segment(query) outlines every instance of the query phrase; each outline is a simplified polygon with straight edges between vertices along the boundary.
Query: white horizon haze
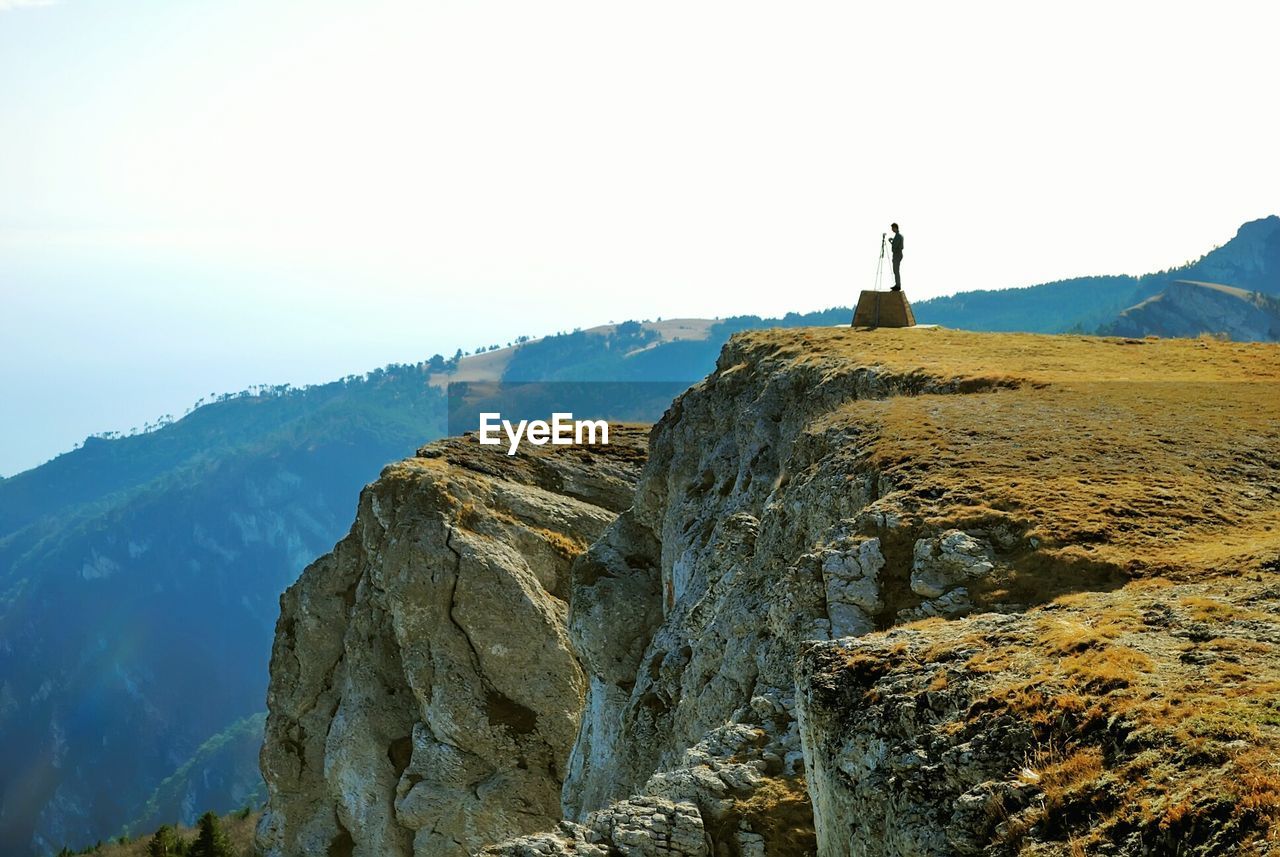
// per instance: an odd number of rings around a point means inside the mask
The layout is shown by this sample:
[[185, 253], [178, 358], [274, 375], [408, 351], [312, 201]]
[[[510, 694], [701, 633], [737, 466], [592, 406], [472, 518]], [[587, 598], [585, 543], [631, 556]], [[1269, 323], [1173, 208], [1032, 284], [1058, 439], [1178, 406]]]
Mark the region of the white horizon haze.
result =
[[36, 466], [95, 431], [128, 430], [208, 395], [262, 383], [315, 383], [395, 362], [625, 319], [783, 314], [849, 304], [873, 280], [880, 234], [897, 220], [907, 241], [902, 279], [911, 299], [1097, 274], [1141, 274], [1178, 265], [1226, 242], [1243, 222], [1280, 212], [1280, 172], [1275, 168], [1271, 53], [1280, 13], [1270, 3], [1123, 3], [758, 3], [445, 2], [297, 0], [0, 0], [0, 474]]

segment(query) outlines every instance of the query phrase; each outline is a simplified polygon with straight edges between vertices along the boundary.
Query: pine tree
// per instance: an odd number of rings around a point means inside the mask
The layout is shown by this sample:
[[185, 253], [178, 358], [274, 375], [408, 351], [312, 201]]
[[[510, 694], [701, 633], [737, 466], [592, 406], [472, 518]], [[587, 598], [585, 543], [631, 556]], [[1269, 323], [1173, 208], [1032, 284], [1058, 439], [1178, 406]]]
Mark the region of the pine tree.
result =
[[234, 857], [233, 851], [229, 838], [223, 830], [217, 817], [211, 812], [207, 812], [198, 820], [198, 833], [189, 851], [189, 857]]
[[176, 857], [179, 853], [178, 838], [173, 828], [168, 825], [164, 825], [157, 829], [147, 846], [147, 857]]

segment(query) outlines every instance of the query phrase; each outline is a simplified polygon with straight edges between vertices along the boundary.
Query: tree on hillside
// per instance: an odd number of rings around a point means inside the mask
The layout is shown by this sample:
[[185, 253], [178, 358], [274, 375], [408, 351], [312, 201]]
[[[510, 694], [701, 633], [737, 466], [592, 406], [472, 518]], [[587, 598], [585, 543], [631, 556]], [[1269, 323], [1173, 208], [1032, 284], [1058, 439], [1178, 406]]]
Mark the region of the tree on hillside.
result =
[[207, 812], [198, 820], [198, 833], [189, 851], [189, 857], [234, 857], [233, 849], [227, 834], [222, 830], [218, 817], [211, 812]]
[[185, 844], [170, 825], [162, 825], [154, 834], [147, 846], [146, 854], [150, 857], [180, 857], [185, 850]]

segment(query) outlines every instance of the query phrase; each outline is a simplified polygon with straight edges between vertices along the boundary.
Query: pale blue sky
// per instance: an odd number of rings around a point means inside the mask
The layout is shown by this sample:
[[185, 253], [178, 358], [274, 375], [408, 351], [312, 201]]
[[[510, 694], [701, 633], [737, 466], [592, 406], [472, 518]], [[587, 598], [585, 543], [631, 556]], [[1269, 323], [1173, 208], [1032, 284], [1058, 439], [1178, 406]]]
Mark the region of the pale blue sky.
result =
[[848, 303], [873, 274], [878, 237], [891, 219], [901, 221], [910, 251], [904, 274], [913, 300], [967, 288], [1021, 285], [1081, 274], [1148, 271], [1179, 263], [1229, 238], [1239, 223], [1280, 210], [1274, 148], [1271, 44], [1279, 22], [1270, 4], [1115, 3], [1005, 3], [497, 2], [71, 0], [50, 4], [0, 0], [0, 474], [35, 465], [98, 430], [127, 429], [206, 395], [262, 382], [311, 382], [487, 343], [628, 318], [782, 313]]

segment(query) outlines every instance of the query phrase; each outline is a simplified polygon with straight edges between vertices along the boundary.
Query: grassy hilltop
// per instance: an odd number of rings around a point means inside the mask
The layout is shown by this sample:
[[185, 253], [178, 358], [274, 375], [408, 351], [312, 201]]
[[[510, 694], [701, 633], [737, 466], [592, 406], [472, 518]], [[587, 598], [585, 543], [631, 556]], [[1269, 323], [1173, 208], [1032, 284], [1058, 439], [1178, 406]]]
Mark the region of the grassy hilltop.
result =
[[[997, 572], [971, 585], [976, 617], [956, 621], [933, 617], [889, 628], [893, 614], [914, 597], [902, 579], [887, 591], [883, 630], [817, 656], [817, 686], [837, 688], [838, 706], [871, 721], [906, 700], [945, 714], [919, 723], [913, 739], [933, 748], [975, 741], [999, 723], [1029, 724], [1035, 738], [1005, 797], [995, 794], [988, 808], [996, 844], [1012, 853], [1041, 853], [1047, 842], [1066, 843], [1074, 854], [1109, 846], [1167, 853], [1239, 853], [1270, 837], [1280, 813], [1280, 358], [1280, 347], [1253, 343], [972, 333], [921, 329], [859, 332], [809, 329], [748, 334], [742, 351], [767, 350], [777, 362], [823, 374], [865, 371], [954, 382], [958, 394], [904, 395], [839, 403], [807, 430], [843, 451], [821, 465], [877, 474], [892, 512], [913, 526], [997, 534]], [[910, 566], [910, 546], [884, 546], [890, 564]], [[1025, 793], [1040, 796], [1028, 807], [1015, 803]]]
[[1164, 573], [1185, 576], [1253, 565], [1280, 552], [1280, 472], [1280, 347], [1256, 343], [971, 333], [945, 330], [881, 330], [855, 335], [841, 329], [806, 329], [747, 334], [772, 343], [778, 356], [822, 366], [851, 361], [887, 371], [953, 378], [991, 395], [895, 397], [881, 401], [852, 401], [826, 418], [856, 432], [881, 472], [912, 484], [911, 511], [924, 517], [1000, 517], [1015, 521], [1056, 558], [1138, 574]]

